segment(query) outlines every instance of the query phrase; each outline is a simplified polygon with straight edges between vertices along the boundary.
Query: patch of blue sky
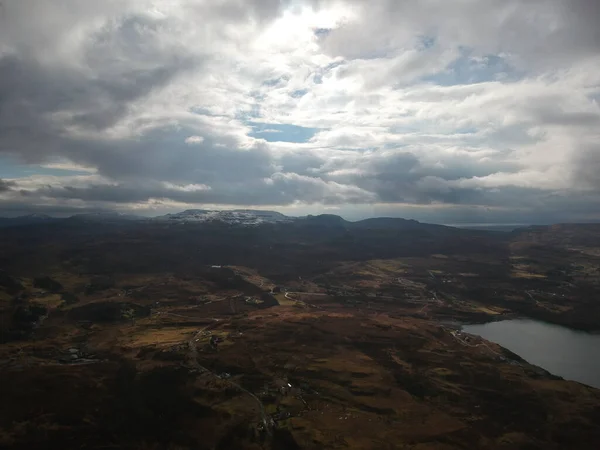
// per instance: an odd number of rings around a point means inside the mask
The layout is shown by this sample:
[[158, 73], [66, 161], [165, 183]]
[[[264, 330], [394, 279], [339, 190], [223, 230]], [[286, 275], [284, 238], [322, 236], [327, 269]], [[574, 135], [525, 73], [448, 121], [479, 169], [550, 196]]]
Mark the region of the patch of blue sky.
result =
[[0, 155], [0, 178], [22, 178], [36, 175], [57, 176], [89, 175], [89, 171], [60, 168], [47, 167], [37, 164], [25, 164], [20, 162], [9, 156], [4, 155]]
[[332, 29], [330, 28], [316, 28], [313, 33], [316, 37], [320, 38], [328, 36], [331, 33]]
[[300, 90], [296, 90], [291, 93], [290, 96], [294, 98], [300, 98], [307, 94], [309, 90], [305, 89], [298, 89]]
[[420, 50], [426, 50], [431, 48], [434, 47], [437, 41], [435, 37], [431, 36], [423, 35], [424, 36], [419, 36], [417, 39], [417, 48]]
[[258, 104], [252, 104], [250, 110], [244, 111], [239, 112], [234, 115], [236, 119], [244, 122], [248, 122], [254, 119], [256, 119], [260, 117], [260, 105]]
[[525, 74], [514, 67], [507, 60], [501, 56], [495, 55], [486, 55], [482, 57], [474, 57], [469, 50], [462, 50], [461, 55], [446, 67], [443, 71], [423, 77], [419, 80], [444, 86], [448, 86], [470, 84], [492, 81], [516, 81], [523, 78]]
[[273, 87], [278, 86], [286, 83], [289, 81], [289, 77], [284, 75], [284, 76], [266, 80], [262, 82], [262, 86]]
[[193, 113], [198, 115], [202, 115], [211, 116], [213, 115], [209, 108], [203, 107], [193, 107], [189, 110]]
[[252, 132], [248, 134], [252, 137], [263, 139], [269, 142], [279, 142], [302, 143], [307, 142], [321, 129], [305, 127], [289, 124], [260, 123], [252, 122], [248, 122], [248, 125], [252, 127]]

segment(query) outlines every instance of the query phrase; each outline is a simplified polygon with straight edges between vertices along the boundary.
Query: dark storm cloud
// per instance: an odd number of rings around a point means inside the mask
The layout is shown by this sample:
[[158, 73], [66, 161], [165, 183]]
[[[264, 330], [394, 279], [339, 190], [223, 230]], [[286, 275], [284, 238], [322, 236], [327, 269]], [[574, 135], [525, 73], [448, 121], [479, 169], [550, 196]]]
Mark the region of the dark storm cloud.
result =
[[441, 178], [447, 180], [455, 180], [463, 178], [484, 177], [498, 172], [509, 173], [514, 173], [519, 171], [522, 167], [520, 164], [499, 159], [469, 157], [464, 155], [452, 155], [434, 165], [427, 165], [416, 170], [418, 174], [424, 177], [431, 176]]
[[153, 200], [168, 200], [185, 203], [203, 203], [235, 205], [239, 204], [262, 205], [280, 205], [289, 204], [300, 198], [309, 203], [340, 204], [362, 202], [373, 200], [368, 194], [355, 188], [325, 182], [317, 178], [305, 177], [294, 174], [275, 173], [269, 178], [214, 184], [215, 188], [209, 185], [176, 185], [152, 182], [138, 183], [100, 184], [83, 187], [66, 186], [60, 187], [46, 186], [28, 194], [37, 197], [67, 200], [82, 200], [86, 202], [131, 203]]
[[145, 191], [139, 186], [129, 186], [122, 184], [105, 184], [101, 185], [92, 185], [84, 187], [64, 186], [59, 187], [49, 186], [41, 188], [29, 194], [44, 197], [58, 199], [73, 199], [89, 201], [93, 202], [97, 201], [118, 203], [146, 201], [153, 196], [152, 194], [159, 191], [153, 190]]
[[579, 37], [579, 46], [589, 48], [590, 51], [595, 52], [600, 51], [600, 28], [598, 27], [600, 19], [600, 3], [596, 0], [572, 0], [563, 4], [573, 25], [573, 29], [569, 30], [575, 34], [572, 38]]
[[539, 111], [537, 117], [541, 123], [552, 125], [558, 125], [574, 127], [583, 127], [596, 126], [600, 125], [600, 112], [563, 112], [550, 109], [545, 109]]
[[377, 193], [379, 199], [383, 202], [410, 202], [414, 191], [414, 182], [420, 178], [414, 171], [420, 164], [419, 160], [414, 154], [408, 153], [400, 153], [389, 155], [375, 155], [367, 161], [365, 173], [355, 182], [360, 186]]
[[596, 108], [589, 108], [585, 111], [578, 110], [570, 111], [565, 109], [564, 99], [558, 96], [547, 96], [543, 98], [534, 98], [531, 104], [526, 108], [526, 113], [531, 116], [531, 120], [534, 124], [555, 125], [569, 127], [591, 127], [600, 125], [600, 111]]
[[[102, 174], [114, 179], [141, 179], [191, 183], [203, 183], [241, 181], [266, 177], [273, 173], [271, 151], [262, 141], [256, 141], [251, 147], [240, 149], [241, 143], [235, 136], [212, 135], [206, 134], [202, 143], [188, 145], [183, 141], [195, 130], [175, 129], [168, 127], [155, 130], [136, 140], [123, 142], [105, 142], [101, 141], [93, 143], [94, 149], [85, 155], [86, 161], [91, 162]], [[76, 160], [77, 154], [70, 155]]]
[[68, 64], [53, 64], [43, 63], [27, 54], [10, 54], [0, 58], [0, 151], [17, 152], [30, 161], [42, 160], [53, 154], [68, 150], [70, 143], [65, 131], [69, 126], [82, 129], [103, 130], [114, 125], [126, 115], [129, 107], [133, 102], [164, 86], [179, 75], [201, 65], [199, 58], [190, 56], [184, 49], [160, 44], [158, 32], [161, 26], [161, 21], [133, 16], [121, 21], [107, 25], [90, 38], [82, 52], [82, 60], [75, 68]]
[[294, 152], [286, 153], [279, 158], [278, 162], [286, 172], [290, 172], [302, 175], [311, 176], [318, 172], [326, 164], [326, 158], [310, 150], [303, 150]]
[[66, 217], [83, 213], [93, 213], [108, 212], [112, 209], [97, 207], [91, 205], [79, 206], [52, 204], [48, 204], [30, 203], [22, 201], [6, 200], [0, 199], [0, 209], [2, 217], [16, 217], [35, 213], [38, 214], [46, 214], [51, 216]]
[[577, 159], [573, 173], [573, 178], [577, 186], [587, 190], [591, 189], [597, 192], [600, 192], [600, 145], [590, 145], [581, 153]]
[[[149, 94], [153, 91], [161, 88], [183, 72], [201, 68], [201, 59], [192, 56], [184, 49], [170, 44], [165, 47], [161, 41], [161, 29], [167, 25], [164, 20], [149, 19], [148, 17], [130, 16], [116, 24], [107, 26], [95, 35], [85, 55], [84, 64], [95, 69], [92, 79], [83, 79], [81, 84], [69, 90], [75, 94], [71, 98], [74, 108], [64, 105], [67, 109], [84, 110], [76, 113], [73, 119], [75, 124], [103, 129], [112, 126], [125, 114], [130, 103]], [[125, 61], [113, 63], [116, 57]], [[63, 90], [61, 94], [68, 99]]]
[[491, 161], [485, 158], [478, 159], [466, 154], [449, 157], [432, 164], [418, 158], [417, 154], [409, 152], [381, 152], [368, 153], [359, 158], [351, 160], [340, 159], [325, 166], [329, 172], [324, 174], [324, 178], [356, 186], [375, 194], [378, 201], [384, 203], [403, 203], [426, 204], [438, 203], [459, 204], [490, 204], [507, 205], [512, 202], [516, 204], [528, 193], [538, 195], [539, 191], [535, 189], [508, 189], [499, 196], [496, 189], [478, 187], [461, 187], [459, 181], [473, 177], [484, 177], [502, 171], [507, 173], [518, 172], [520, 165], [513, 163]]
[[15, 183], [11, 181], [7, 181], [2, 179], [0, 179], [0, 193], [3, 192], [11, 190], [15, 185]]

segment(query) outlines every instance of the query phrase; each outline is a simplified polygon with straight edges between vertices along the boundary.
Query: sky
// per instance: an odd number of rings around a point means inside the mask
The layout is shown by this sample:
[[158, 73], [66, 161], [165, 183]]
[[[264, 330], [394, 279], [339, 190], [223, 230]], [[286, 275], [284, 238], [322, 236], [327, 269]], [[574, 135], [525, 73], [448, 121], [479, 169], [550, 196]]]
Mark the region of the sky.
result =
[[194, 208], [253, 208], [277, 210], [290, 215], [329, 213], [353, 219], [375, 216], [403, 217], [438, 223], [540, 223], [600, 221], [600, 2], [594, 0], [435, 0], [106, 0], [99, 2], [74, 0], [0, 0], [0, 216], [40, 213], [61, 216], [82, 212], [113, 210], [150, 216]]

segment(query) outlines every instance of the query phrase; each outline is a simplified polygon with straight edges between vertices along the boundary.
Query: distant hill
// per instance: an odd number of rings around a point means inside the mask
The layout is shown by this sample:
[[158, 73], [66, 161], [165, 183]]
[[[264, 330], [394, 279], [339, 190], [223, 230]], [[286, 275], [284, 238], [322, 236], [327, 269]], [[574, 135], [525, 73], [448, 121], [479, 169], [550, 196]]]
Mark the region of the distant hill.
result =
[[366, 219], [352, 223], [352, 227], [358, 229], [397, 229], [412, 230], [425, 228], [446, 229], [451, 228], [442, 225], [423, 223], [410, 219], [382, 217], [380, 218], [372, 218]]
[[152, 218], [148, 218], [136, 215], [109, 211], [105, 212], [76, 214], [67, 218], [54, 218], [46, 215], [34, 214], [13, 218], [0, 218], [0, 227], [18, 226], [35, 224], [62, 223], [73, 225], [79, 223], [114, 223], [138, 221], [145, 221], [151, 223], [199, 223], [222, 224], [245, 226], [257, 226], [265, 224], [279, 224], [294, 223], [299, 226], [314, 226], [318, 227], [373, 230], [391, 230], [446, 229], [450, 228], [440, 225], [426, 224], [413, 220], [398, 218], [373, 218], [352, 222], [333, 214], [310, 215], [301, 217], [291, 217], [275, 211], [246, 209], [226, 210], [189, 209], [181, 212], [168, 214]]
[[309, 215], [305, 217], [297, 219], [298, 223], [303, 224], [316, 225], [320, 226], [335, 227], [345, 227], [350, 226], [351, 222], [347, 221], [341, 217], [336, 215], [326, 214], [319, 215]]
[[124, 221], [147, 220], [144, 217], [125, 213], [114, 212], [108, 211], [110, 212], [86, 213], [74, 215], [64, 220], [72, 222], [76, 221], [85, 222], [107, 222]]
[[[438, 232], [444, 230], [448, 232], [459, 229], [451, 226], [424, 223], [410, 219], [384, 217], [372, 218], [356, 221], [349, 221], [337, 215], [330, 214], [310, 215], [299, 217], [288, 216], [276, 211], [246, 209], [224, 210], [189, 209], [180, 212], [149, 218], [131, 214], [109, 211], [104, 212], [76, 214], [67, 218], [55, 218], [41, 214], [34, 214], [13, 218], [0, 218], [0, 228], [5, 227], [38, 224], [57, 224], [64, 223], [71, 226], [81, 223], [98, 224], [107, 223], [116, 224], [136, 221], [160, 224], [200, 224], [204, 223], [216, 226], [221, 223], [233, 226], [247, 226], [254, 227], [267, 224], [293, 224], [297, 226], [324, 227], [330, 229], [364, 230], [419, 231]], [[482, 232], [484, 228], [473, 228]]]
[[54, 222], [61, 220], [56, 218], [42, 214], [31, 214], [27, 215], [13, 218], [0, 218], [0, 228], [4, 227], [19, 226], [41, 224]]

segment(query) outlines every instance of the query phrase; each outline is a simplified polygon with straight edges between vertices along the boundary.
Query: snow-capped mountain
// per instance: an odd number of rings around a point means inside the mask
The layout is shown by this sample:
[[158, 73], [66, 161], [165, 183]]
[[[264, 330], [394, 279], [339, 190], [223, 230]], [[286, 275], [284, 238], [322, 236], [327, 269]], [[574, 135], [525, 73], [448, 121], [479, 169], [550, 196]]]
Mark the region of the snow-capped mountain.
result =
[[253, 225], [257, 225], [265, 223], [288, 222], [293, 219], [278, 212], [273, 211], [255, 210], [203, 210], [194, 209], [181, 212], [157, 217], [153, 220], [157, 220], [184, 223], [187, 222], [207, 222], [216, 221], [230, 224]]

